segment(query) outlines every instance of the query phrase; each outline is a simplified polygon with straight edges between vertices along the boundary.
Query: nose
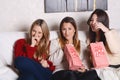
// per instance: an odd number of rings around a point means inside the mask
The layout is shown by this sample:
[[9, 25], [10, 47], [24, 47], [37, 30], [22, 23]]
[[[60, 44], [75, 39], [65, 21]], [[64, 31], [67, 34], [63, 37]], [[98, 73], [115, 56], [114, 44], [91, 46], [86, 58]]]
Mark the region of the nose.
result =
[[66, 29], [65, 34], [68, 35], [69, 33], [68, 29], [67, 31]]
[[97, 22], [94, 20], [93, 19], [92, 24], [95, 24]]

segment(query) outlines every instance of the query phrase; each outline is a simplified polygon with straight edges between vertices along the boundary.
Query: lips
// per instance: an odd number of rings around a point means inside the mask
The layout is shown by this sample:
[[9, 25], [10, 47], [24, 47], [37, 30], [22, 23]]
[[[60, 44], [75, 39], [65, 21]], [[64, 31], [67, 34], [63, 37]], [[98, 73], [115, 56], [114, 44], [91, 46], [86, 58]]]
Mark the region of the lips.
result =
[[34, 40], [37, 42], [37, 39]]

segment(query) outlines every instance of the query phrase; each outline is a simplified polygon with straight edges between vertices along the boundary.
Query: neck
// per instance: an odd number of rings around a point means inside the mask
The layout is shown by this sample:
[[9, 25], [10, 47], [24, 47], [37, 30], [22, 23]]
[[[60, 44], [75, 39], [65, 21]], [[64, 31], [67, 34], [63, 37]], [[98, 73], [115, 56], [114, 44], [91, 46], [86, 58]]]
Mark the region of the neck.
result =
[[73, 40], [68, 40], [67, 43], [72, 44], [73, 44]]

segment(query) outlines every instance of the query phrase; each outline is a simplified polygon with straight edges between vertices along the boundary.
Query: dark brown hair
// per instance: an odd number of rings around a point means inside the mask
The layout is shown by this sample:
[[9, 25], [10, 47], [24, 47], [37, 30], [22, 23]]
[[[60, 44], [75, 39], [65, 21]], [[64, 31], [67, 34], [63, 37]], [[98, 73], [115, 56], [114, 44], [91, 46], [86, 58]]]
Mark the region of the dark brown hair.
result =
[[67, 41], [63, 35], [62, 31], [63, 23], [71, 23], [73, 26], [75, 30], [75, 33], [73, 37], [73, 43], [77, 51], [80, 52], [80, 42], [78, 38], [78, 31], [75, 20], [71, 17], [67, 17], [63, 18], [63, 19], [60, 24], [60, 40], [59, 40], [62, 48], [64, 48], [64, 47], [67, 42]]
[[[100, 9], [96, 9], [91, 15], [87, 22], [88, 25], [90, 26], [90, 24], [91, 19], [94, 13], [95, 14], [96, 14], [98, 18], [97, 17], [98, 21], [99, 22], [100, 22], [104, 25], [109, 29], [109, 18], [107, 14], [104, 10]], [[95, 42], [96, 34], [96, 33], [92, 31], [91, 27], [90, 27], [89, 28], [89, 34], [90, 42]], [[100, 37], [100, 41], [103, 41], [104, 44], [106, 44], [106, 40], [104, 34], [104, 32], [100, 30], [99, 31]]]

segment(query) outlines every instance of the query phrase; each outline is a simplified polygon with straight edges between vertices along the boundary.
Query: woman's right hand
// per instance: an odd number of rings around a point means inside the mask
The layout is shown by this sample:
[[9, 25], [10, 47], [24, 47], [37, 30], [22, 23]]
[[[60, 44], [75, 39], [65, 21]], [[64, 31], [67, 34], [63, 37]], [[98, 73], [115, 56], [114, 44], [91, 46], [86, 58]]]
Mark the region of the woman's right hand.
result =
[[85, 66], [82, 65], [77, 71], [81, 72], [85, 72], [86, 71]]
[[31, 47], [35, 47], [36, 46], [38, 41], [37, 38], [36, 39], [33, 35], [31, 42]]

